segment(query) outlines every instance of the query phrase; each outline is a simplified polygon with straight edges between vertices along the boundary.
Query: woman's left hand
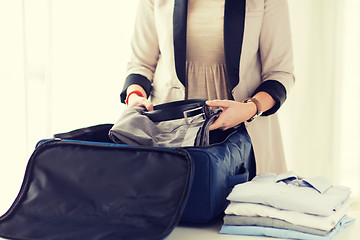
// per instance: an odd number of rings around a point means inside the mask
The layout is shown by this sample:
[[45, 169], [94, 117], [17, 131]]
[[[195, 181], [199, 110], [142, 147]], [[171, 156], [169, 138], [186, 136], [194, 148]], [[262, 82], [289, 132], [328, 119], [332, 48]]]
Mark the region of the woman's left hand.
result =
[[210, 126], [209, 130], [219, 129], [224, 130], [231, 128], [249, 119], [256, 114], [257, 109], [255, 103], [251, 102], [245, 103], [229, 100], [214, 100], [210, 101], [207, 101], [206, 104], [211, 107], [220, 107], [222, 110], [222, 112], [216, 121]]

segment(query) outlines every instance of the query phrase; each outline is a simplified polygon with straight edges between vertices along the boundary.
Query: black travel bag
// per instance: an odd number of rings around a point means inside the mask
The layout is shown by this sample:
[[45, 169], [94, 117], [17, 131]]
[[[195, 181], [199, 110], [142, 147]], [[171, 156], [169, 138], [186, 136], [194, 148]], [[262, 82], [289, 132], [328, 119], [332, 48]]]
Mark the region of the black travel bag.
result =
[[63, 240], [72, 239], [81, 240], [120, 239], [165, 239], [180, 221], [189, 222], [208, 222], [221, 216], [227, 204], [226, 197], [234, 185], [247, 181], [254, 176], [255, 166], [250, 137], [243, 125], [225, 132], [216, 130], [212, 132], [218, 142], [211, 142], [209, 146], [176, 148], [136, 146], [114, 143], [109, 139], [108, 133], [113, 124], [104, 124], [76, 130], [67, 133], [55, 135], [55, 138], [40, 141], [29, 160], [21, 189], [12, 206], [0, 219], [0, 237], [11, 239], [46, 240]]

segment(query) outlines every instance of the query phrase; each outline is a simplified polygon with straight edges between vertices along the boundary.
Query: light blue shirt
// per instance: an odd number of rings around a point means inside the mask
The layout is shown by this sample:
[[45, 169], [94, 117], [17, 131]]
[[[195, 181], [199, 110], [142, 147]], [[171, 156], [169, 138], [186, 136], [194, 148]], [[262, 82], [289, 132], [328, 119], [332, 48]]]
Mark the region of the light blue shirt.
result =
[[239, 226], [223, 225], [220, 231], [221, 234], [244, 235], [253, 236], [263, 236], [281, 238], [289, 239], [312, 240], [330, 240], [336, 237], [340, 232], [344, 228], [351, 224], [355, 219], [349, 218], [351, 217], [344, 216], [339, 222], [336, 227], [327, 234], [323, 236], [306, 233], [301, 232], [293, 230], [283, 229], [269, 227], [253, 226]]
[[280, 209], [295, 211], [323, 216], [329, 216], [342, 207], [344, 202], [349, 198], [351, 191], [349, 188], [342, 186], [333, 186], [324, 177], [316, 177], [300, 179], [292, 172], [288, 172], [280, 175], [270, 174], [262, 174], [255, 177], [252, 181], [242, 184], [236, 185], [230, 194], [227, 199], [231, 201], [240, 202], [257, 203], [266, 205]]

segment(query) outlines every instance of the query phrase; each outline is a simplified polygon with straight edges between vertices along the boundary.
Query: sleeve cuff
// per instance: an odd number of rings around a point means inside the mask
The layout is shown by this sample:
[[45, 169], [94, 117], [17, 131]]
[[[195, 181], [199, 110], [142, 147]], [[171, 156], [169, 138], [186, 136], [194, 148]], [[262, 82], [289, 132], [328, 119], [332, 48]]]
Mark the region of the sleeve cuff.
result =
[[268, 80], [262, 83], [261, 83], [259, 87], [255, 90], [254, 95], [259, 92], [263, 92], [262, 91], [267, 93], [274, 99], [276, 103], [273, 107], [262, 114], [263, 116], [267, 116], [275, 113], [280, 107], [284, 102], [286, 100], [287, 94], [286, 89], [283, 84], [278, 81], [274, 80]]
[[127, 76], [127, 77], [124, 84], [123, 89], [120, 95], [120, 99], [122, 103], [125, 103], [127, 93], [126, 95], [126, 92], [128, 87], [133, 84], [137, 84], [141, 86], [145, 91], [147, 95], [148, 96], [149, 96], [152, 89], [151, 83], [150, 82], [145, 76], [138, 74], [131, 74]]

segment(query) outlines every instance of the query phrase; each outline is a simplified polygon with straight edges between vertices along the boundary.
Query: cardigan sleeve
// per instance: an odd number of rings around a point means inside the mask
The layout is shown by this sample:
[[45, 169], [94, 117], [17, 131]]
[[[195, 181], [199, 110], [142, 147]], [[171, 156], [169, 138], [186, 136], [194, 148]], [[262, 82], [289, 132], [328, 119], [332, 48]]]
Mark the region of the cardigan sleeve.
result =
[[261, 91], [264, 91], [271, 95], [276, 102], [275, 106], [263, 114], [268, 115], [275, 113], [280, 107], [285, 100], [288, 92], [292, 87], [295, 81], [293, 73], [293, 56], [288, 5], [286, 0], [264, 0], [265, 4], [264, 9], [264, 14], [260, 37], [260, 45], [259, 50], [262, 66], [262, 84], [256, 89], [254, 94]]
[[260, 85], [255, 91], [253, 95], [254, 95], [259, 92], [263, 91], [268, 93], [275, 101], [275, 105], [270, 109], [263, 113], [263, 116], [267, 116], [272, 114], [276, 112], [284, 102], [286, 99], [286, 90], [284, 86], [278, 81], [272, 80], [268, 80], [260, 84]]
[[125, 102], [127, 88], [132, 84], [137, 84], [143, 87], [149, 97], [151, 90], [151, 85], [159, 56], [160, 52], [158, 42], [158, 38], [154, 20], [154, 0], [141, 0], [139, 2], [133, 35], [131, 41], [130, 58], [127, 65], [127, 77], [123, 86], [123, 89], [120, 95], [121, 102]]

